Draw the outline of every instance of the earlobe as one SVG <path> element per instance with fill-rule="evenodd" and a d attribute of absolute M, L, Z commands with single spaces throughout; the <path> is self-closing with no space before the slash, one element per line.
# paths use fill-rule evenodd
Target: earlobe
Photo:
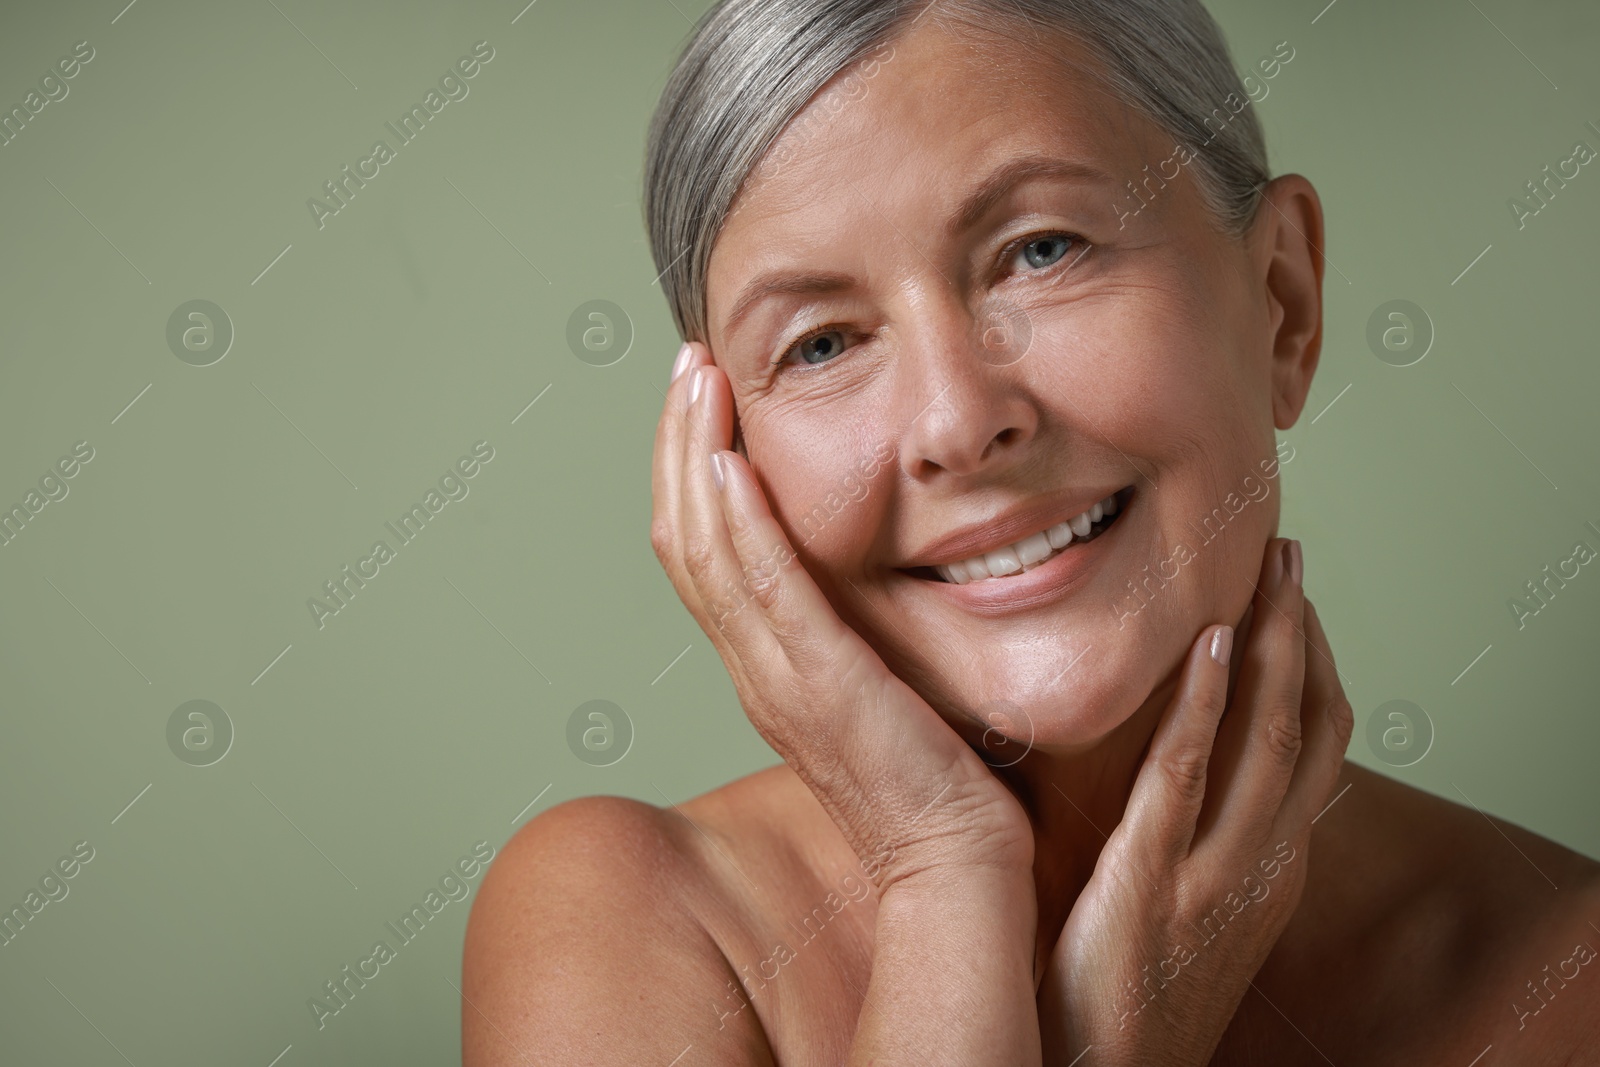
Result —
<path fill-rule="evenodd" d="M 1269 213 L 1267 236 L 1265 284 L 1272 322 L 1271 346 L 1273 415 L 1276 428 L 1283 431 L 1293 426 L 1302 412 L 1321 355 L 1324 260 L 1323 216 L 1319 197 L 1310 182 L 1301 175 L 1293 174 L 1276 177 L 1263 192 L 1261 211 Z"/>

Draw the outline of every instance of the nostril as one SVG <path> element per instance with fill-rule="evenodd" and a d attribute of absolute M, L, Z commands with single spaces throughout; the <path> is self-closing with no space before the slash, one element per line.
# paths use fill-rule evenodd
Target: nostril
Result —
<path fill-rule="evenodd" d="M 985 451 L 985 460 L 997 447 L 1007 448 L 1014 444 L 1022 435 L 1023 431 L 1017 427 L 1008 427 L 995 434 L 988 447 Z"/>

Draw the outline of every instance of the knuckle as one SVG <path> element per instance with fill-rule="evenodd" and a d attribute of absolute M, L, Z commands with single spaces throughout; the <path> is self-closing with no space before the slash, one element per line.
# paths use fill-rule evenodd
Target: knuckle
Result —
<path fill-rule="evenodd" d="M 1341 750 L 1347 747 L 1353 734 L 1354 724 L 1353 706 L 1341 692 L 1330 701 L 1328 711 Z"/>
<path fill-rule="evenodd" d="M 704 586 L 710 584 L 713 576 L 716 557 L 715 547 L 710 540 L 704 537 L 695 537 L 686 541 L 683 547 L 683 565 L 686 572 L 697 585 Z"/>
<path fill-rule="evenodd" d="M 670 562 L 675 541 L 673 525 L 665 516 L 657 516 L 652 521 L 650 531 L 650 541 L 653 549 L 659 561 L 665 566 Z"/>
<path fill-rule="evenodd" d="M 734 602 L 715 598 L 707 598 L 704 602 L 706 616 L 716 633 L 726 639 L 730 622 L 737 615 L 742 605 Z"/>
<path fill-rule="evenodd" d="M 783 650 L 792 676 L 815 686 L 820 679 L 839 707 L 858 709 L 867 712 L 884 707 L 893 697 L 898 684 L 873 649 L 858 638 L 845 633 L 836 639 L 831 639 L 812 628 L 796 641 L 785 643 Z M 862 731 L 875 730 L 878 716 L 869 715 L 841 720 L 841 736 L 862 737 Z M 889 724 L 904 726 L 904 720 L 889 716 Z"/>
<path fill-rule="evenodd" d="M 741 613 L 750 601 L 738 583 L 728 579 L 719 584 L 709 581 L 697 587 L 702 601 L 709 612 L 715 615 L 720 628 L 726 621 Z"/>
<path fill-rule="evenodd" d="M 1209 753 L 1206 749 L 1195 746 L 1187 746 L 1158 759 L 1158 768 L 1166 785 L 1181 799 L 1187 802 L 1197 802 L 1204 797 L 1207 765 Z"/>
<path fill-rule="evenodd" d="M 776 564 L 763 564 L 746 573 L 744 577 L 744 582 L 752 601 L 763 610 L 771 610 L 776 606 L 780 597 L 782 582 L 779 570 Z"/>
<path fill-rule="evenodd" d="M 1167 877 L 1161 880 L 1160 886 L 1169 914 L 1180 921 L 1197 919 L 1204 909 L 1201 904 L 1209 898 L 1211 890 L 1210 881 L 1203 871 L 1196 869 L 1188 860 L 1175 864 Z"/>
<path fill-rule="evenodd" d="M 841 686 L 847 660 L 841 656 L 839 648 L 800 620 L 791 618 L 781 613 L 767 615 L 766 626 L 775 639 L 778 652 L 775 665 L 794 678 L 807 680 L 813 686 L 824 679 L 837 700 L 851 690 Z M 853 692 L 870 698 L 871 690 L 858 687 Z M 856 700 L 840 706 L 856 706 Z"/>
<path fill-rule="evenodd" d="M 791 578 L 789 568 L 798 568 L 797 558 L 786 543 L 780 542 L 769 547 L 753 565 L 743 566 L 742 581 L 750 599 L 765 611 L 772 613 L 774 626 L 783 624 L 778 609 L 784 600 Z"/>
<path fill-rule="evenodd" d="M 1292 764 L 1298 757 L 1302 744 L 1302 723 L 1298 706 L 1290 706 L 1278 710 L 1268 717 L 1264 726 L 1266 745 L 1270 753 L 1281 762 Z"/>
<path fill-rule="evenodd" d="M 1202 717 L 1205 721 L 1216 724 L 1226 712 L 1227 698 L 1227 687 L 1225 679 L 1221 685 L 1204 687 L 1194 698 Z"/>

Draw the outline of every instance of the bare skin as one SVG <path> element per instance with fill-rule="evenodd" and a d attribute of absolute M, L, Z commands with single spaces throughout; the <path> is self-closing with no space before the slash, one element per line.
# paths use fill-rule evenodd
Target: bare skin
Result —
<path fill-rule="evenodd" d="M 1277 529 L 1277 495 L 1257 497 L 1145 604 L 1122 589 L 1245 478 L 1262 476 L 1279 432 L 1297 422 L 1320 353 L 1323 218 L 1314 188 L 1297 174 L 1275 179 L 1245 240 L 1220 237 L 1185 172 L 1131 217 L 1119 186 L 1040 176 L 1010 184 L 979 214 L 957 209 L 1001 162 L 1054 152 L 1130 178 L 1173 152 L 1157 127 L 1121 108 L 1085 73 L 935 17 L 897 40 L 861 98 L 811 124 L 746 186 L 713 252 L 707 295 L 711 334 L 689 349 L 670 388 L 657 438 L 654 545 L 677 589 L 728 665 L 748 716 L 786 762 L 668 810 L 613 797 L 571 801 L 533 819 L 500 854 L 474 905 L 463 961 L 465 1063 L 1021 1063 L 1412 1064 L 1600 1063 L 1600 976 L 1576 947 L 1600 945 L 1600 865 L 1535 835 L 1343 762 L 1351 724 L 1330 645 Z M 1098 539 L 1065 549 L 1083 561 L 1060 596 L 1003 611 L 977 609 L 916 570 L 972 553 L 937 547 L 954 528 L 1053 498 L 1063 488 L 1091 500 L 1117 490 L 1126 508 Z M 732 314 L 748 281 L 769 270 L 829 270 L 847 280 L 832 291 L 777 295 Z M 1178 965 L 1163 957 L 1231 887 L 1246 886 L 1223 930 Z M 881 458 L 847 506 L 808 526 L 813 507 L 850 478 L 863 454 Z M 984 325 L 1027 325 L 1028 352 L 997 359 Z M 1167 974 L 1142 997 L 1122 981 L 1142 968 Z M 730 603 L 721 590 L 743 571 L 746 598 Z M 751 580 L 774 545 L 790 555 Z M 719 456 L 725 485 L 713 490 L 707 460 Z M 1307 550 L 1303 584 L 1315 588 L 1315 550 Z"/>
<path fill-rule="evenodd" d="M 824 925 L 794 930 L 860 864 L 808 789 L 787 765 L 754 773 L 679 806 L 682 814 L 615 797 L 570 801 L 527 826 L 502 850 L 475 906 L 467 944 L 470 1004 L 462 1008 L 468 1065 L 528 1063 L 520 1048 L 547 1063 L 631 1063 L 628 1037 L 648 1034 L 669 1060 L 692 1044 L 683 1062 L 714 1064 L 842 1063 L 870 974 L 875 895 L 847 904 Z M 1600 918 L 1594 863 L 1545 839 L 1346 763 L 1338 787 L 1352 786 L 1314 830 L 1306 895 L 1229 1026 L 1212 1062 L 1219 1065 L 1467 1063 L 1492 1044 L 1483 1064 L 1593 1064 L 1599 1035 L 1588 966 L 1521 1028 L 1512 1004 L 1534 1006 L 1525 984 L 1570 955 L 1575 941 L 1598 942 L 1587 923 Z M 780 939 L 797 950 L 762 989 L 757 969 Z M 754 995 L 728 989 L 745 966 Z M 591 1020 L 581 1031 L 550 1025 L 564 1019 Z M 1529 860 L 1561 887 L 1553 891 Z M 585 980 L 582 972 L 607 974 L 606 981 Z"/>

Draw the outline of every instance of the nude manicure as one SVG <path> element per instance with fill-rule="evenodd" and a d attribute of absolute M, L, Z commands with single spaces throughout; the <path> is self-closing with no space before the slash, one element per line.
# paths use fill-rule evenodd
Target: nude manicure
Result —
<path fill-rule="evenodd" d="M 1229 662 L 1233 640 L 1233 629 L 1228 626 L 1222 626 L 1216 630 L 1210 644 L 1210 656 L 1220 665 L 1226 667 Z"/>

